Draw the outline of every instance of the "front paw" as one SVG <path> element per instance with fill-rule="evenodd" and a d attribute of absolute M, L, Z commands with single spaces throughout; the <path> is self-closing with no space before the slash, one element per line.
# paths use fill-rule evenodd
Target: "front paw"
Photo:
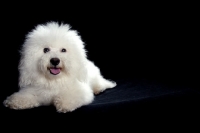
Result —
<path fill-rule="evenodd" d="M 56 97 L 54 101 L 54 105 L 56 108 L 57 112 L 61 113 L 65 113 L 74 111 L 76 108 L 77 107 L 69 106 L 71 104 L 66 102 L 66 101 L 60 99 L 62 98 L 58 97 L 57 98 Z"/>
<path fill-rule="evenodd" d="M 39 104 L 32 99 L 27 98 L 19 95 L 14 94 L 10 96 L 5 100 L 4 100 L 3 104 L 7 107 L 8 107 L 12 109 L 17 109 L 15 110 L 23 109 L 32 108 L 38 106 Z"/>

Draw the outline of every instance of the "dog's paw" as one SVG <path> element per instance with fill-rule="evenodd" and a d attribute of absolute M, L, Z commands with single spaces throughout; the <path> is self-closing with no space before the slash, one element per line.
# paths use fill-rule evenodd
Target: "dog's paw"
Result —
<path fill-rule="evenodd" d="M 29 99 L 15 95 L 12 95 L 9 97 L 3 102 L 4 106 L 9 107 L 9 108 L 18 110 L 23 109 L 33 108 L 34 107 L 39 106 L 39 104 L 30 99 Z"/>
<path fill-rule="evenodd" d="M 54 101 L 54 105 L 56 108 L 57 112 L 61 113 L 65 113 L 74 111 L 76 108 L 77 107 L 69 106 L 70 104 L 65 101 L 62 101 L 60 97 L 57 97 Z"/>

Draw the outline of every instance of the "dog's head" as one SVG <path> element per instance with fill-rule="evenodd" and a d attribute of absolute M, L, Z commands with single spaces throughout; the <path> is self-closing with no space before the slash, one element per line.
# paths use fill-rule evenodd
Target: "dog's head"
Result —
<path fill-rule="evenodd" d="M 34 82 L 43 78 L 50 80 L 58 79 L 64 77 L 71 76 L 75 76 L 79 77 L 78 74 L 82 70 L 84 69 L 84 63 L 86 58 L 86 54 L 83 43 L 80 37 L 76 31 L 70 29 L 69 25 L 65 24 L 59 24 L 54 22 L 50 22 L 45 25 L 39 25 L 26 36 L 26 39 L 21 51 L 21 58 L 19 67 L 20 75 L 20 82 L 21 86 L 33 83 Z"/>

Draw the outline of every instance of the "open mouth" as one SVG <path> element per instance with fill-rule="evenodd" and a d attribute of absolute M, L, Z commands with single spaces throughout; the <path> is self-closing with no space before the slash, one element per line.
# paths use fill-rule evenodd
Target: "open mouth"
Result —
<path fill-rule="evenodd" d="M 62 68 L 51 67 L 49 68 L 48 68 L 51 74 L 56 75 L 60 73 L 61 69 Z"/>

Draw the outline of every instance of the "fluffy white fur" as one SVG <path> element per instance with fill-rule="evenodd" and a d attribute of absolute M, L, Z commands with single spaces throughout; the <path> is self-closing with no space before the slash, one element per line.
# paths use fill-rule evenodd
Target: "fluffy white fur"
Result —
<path fill-rule="evenodd" d="M 56 108 L 58 112 L 67 112 L 72 111 L 84 105 L 90 104 L 94 98 L 94 94 L 98 94 L 108 88 L 112 88 L 116 86 L 115 82 L 105 79 L 101 74 L 99 68 L 94 65 L 94 63 L 88 60 L 86 55 L 86 51 L 84 47 L 84 43 L 82 42 L 81 38 L 75 30 L 72 30 L 68 24 L 59 24 L 55 22 L 49 22 L 43 25 L 39 25 L 28 34 L 21 50 L 21 58 L 19 66 L 20 77 L 19 78 L 19 86 L 20 88 L 18 92 L 16 92 L 10 96 L 4 101 L 4 105 L 13 109 L 24 109 L 53 104 Z"/>

